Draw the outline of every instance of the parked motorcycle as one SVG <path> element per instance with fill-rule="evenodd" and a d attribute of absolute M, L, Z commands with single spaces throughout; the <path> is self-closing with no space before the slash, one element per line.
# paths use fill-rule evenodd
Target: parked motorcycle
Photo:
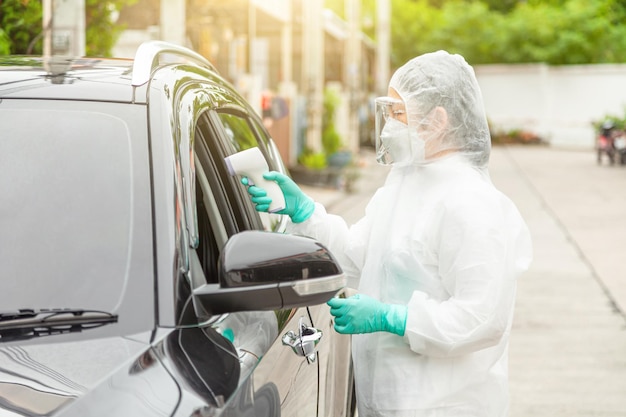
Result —
<path fill-rule="evenodd" d="M 620 130 L 615 132 L 613 142 L 613 146 L 615 150 L 615 156 L 620 165 L 626 165 L 626 131 Z"/>
<path fill-rule="evenodd" d="M 603 157 L 605 154 L 608 158 L 610 165 L 614 165 L 615 161 L 615 154 L 616 152 L 614 138 L 615 140 L 615 133 L 616 131 L 614 122 L 610 120 L 606 120 L 602 125 L 597 138 L 596 149 L 597 147 L 597 163 L 601 165 Z"/>

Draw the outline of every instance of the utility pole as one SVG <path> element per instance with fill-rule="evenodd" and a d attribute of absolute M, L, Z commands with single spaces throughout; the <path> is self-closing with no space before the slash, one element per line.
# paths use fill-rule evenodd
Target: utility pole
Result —
<path fill-rule="evenodd" d="M 43 0 L 43 29 L 44 33 L 43 54 L 48 57 L 54 56 L 59 57 L 83 57 L 85 53 L 85 0 Z"/>
<path fill-rule="evenodd" d="M 375 86 L 377 95 L 382 96 L 387 95 L 387 88 L 390 75 L 390 29 L 391 9 L 390 0 L 376 0 L 377 14 L 376 37 L 376 82 Z"/>
<path fill-rule="evenodd" d="M 186 37 L 186 0 L 160 0 L 160 38 L 165 41 L 184 46 L 187 44 Z"/>
<path fill-rule="evenodd" d="M 347 145 L 351 151 L 356 152 L 359 147 L 359 109 L 361 100 L 362 76 L 362 63 L 360 15 L 361 15 L 360 6 L 361 0 L 346 0 L 345 5 L 345 13 L 348 25 L 348 39 L 346 44 L 345 53 L 344 78 L 346 82 L 348 91 L 348 132 Z"/>
<path fill-rule="evenodd" d="M 304 0 L 302 4 L 303 33 L 301 50 L 303 55 L 302 64 L 302 77 L 307 99 L 307 123 L 306 146 L 316 154 L 322 151 L 321 137 L 322 131 L 323 94 L 324 84 L 324 51 L 323 0 Z"/>

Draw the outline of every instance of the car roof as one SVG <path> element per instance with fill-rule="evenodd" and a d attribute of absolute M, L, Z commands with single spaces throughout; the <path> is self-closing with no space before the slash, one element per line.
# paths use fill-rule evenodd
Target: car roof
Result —
<path fill-rule="evenodd" d="M 75 58 L 59 56 L 44 57 L 24 56 L 0 56 L 0 99 L 6 98 L 80 100 L 146 103 L 146 91 L 138 92 L 137 89 L 147 86 L 153 72 L 157 67 L 174 63 L 190 63 L 207 69 L 213 80 L 219 83 L 223 82 L 216 68 L 204 57 L 189 49 L 166 42 L 153 40 L 145 42 L 139 46 L 134 59 L 96 58 Z"/>
<path fill-rule="evenodd" d="M 24 56 L 0 56 L 0 98 L 60 99 L 129 102 L 133 102 L 133 89 L 131 83 L 133 60 L 129 59 L 93 58 L 63 59 L 46 59 L 42 57 Z"/>

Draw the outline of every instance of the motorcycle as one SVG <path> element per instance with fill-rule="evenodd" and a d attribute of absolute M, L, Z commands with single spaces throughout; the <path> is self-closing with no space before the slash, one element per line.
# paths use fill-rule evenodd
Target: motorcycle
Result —
<path fill-rule="evenodd" d="M 620 165 L 626 165 L 626 132 L 622 131 L 618 131 L 615 136 L 613 140 L 613 146 L 615 150 L 615 155 Z"/>
<path fill-rule="evenodd" d="M 597 142 L 596 146 L 597 150 L 597 163 L 601 165 L 604 154 L 608 157 L 610 165 L 614 165 L 615 161 L 615 145 L 614 141 L 615 137 L 615 125 L 612 121 L 608 120 L 603 123 L 601 127 L 600 131 L 597 137 Z"/>

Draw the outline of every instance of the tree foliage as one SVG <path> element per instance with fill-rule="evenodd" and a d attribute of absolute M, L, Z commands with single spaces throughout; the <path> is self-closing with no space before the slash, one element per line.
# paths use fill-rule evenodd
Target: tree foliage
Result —
<path fill-rule="evenodd" d="M 402 3 L 411 3 L 437 24 L 424 25 L 412 36 L 398 28 L 392 34 L 394 53 L 394 64 L 398 64 L 410 57 L 441 48 L 460 54 L 473 64 L 539 62 L 557 65 L 626 62 L 626 6 L 624 1 L 614 0 L 537 0 L 519 1 L 507 11 L 493 6 L 499 2 L 448 0 L 439 8 L 433 7 L 427 1 L 393 0 L 393 27 L 402 19 L 415 21 L 422 18 L 403 11 Z M 414 48 L 406 47 L 396 49 L 396 38 L 401 37 L 419 39 Z"/>
<path fill-rule="evenodd" d="M 13 54 L 41 54 L 43 47 L 43 25 L 42 0 L 0 0 L 0 55 Z M 123 7 L 133 3 L 137 0 L 85 0 L 86 28 L 86 56 L 110 56 L 113 47 L 123 29 L 121 25 L 116 25 L 111 18 Z"/>
<path fill-rule="evenodd" d="M 121 9 L 136 2 L 136 0 L 110 0 L 106 1 L 98 0 L 85 0 L 86 18 L 86 54 L 90 56 L 110 56 L 112 49 L 124 28 L 125 27 L 112 21 L 112 16 L 118 14 Z"/>
<path fill-rule="evenodd" d="M 541 0 L 511 1 L 449 0 L 438 4 L 425 0 L 392 0 L 392 64 L 396 66 L 417 55 L 439 49 L 462 54 L 471 64 L 545 62 L 553 65 L 626 62 L 626 2 L 622 0 Z"/>
<path fill-rule="evenodd" d="M 29 52 L 36 54 L 41 54 L 42 50 L 41 36 L 42 28 L 42 4 L 41 0 L 0 0 L 0 54 L 25 54 Z"/>
<path fill-rule="evenodd" d="M 626 62 L 626 0 L 390 0 L 392 9 L 391 28 L 392 50 L 392 66 L 396 67 L 414 56 L 440 49 L 462 54 L 471 64 L 544 62 L 552 65 Z M 376 15 L 376 0 L 362 0 L 362 13 L 365 21 Z M 347 0 L 326 0 L 326 4 L 341 15 Z M 365 24 L 363 28 L 370 37 L 375 37 L 375 26 Z"/>

